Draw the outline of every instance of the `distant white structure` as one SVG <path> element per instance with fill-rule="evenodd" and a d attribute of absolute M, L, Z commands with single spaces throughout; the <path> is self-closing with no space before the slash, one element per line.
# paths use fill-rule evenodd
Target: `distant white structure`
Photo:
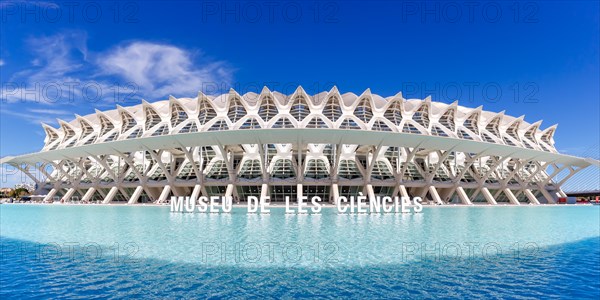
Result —
<path fill-rule="evenodd" d="M 20 189 L 22 188 L 28 191 L 28 193 L 32 193 L 36 190 L 36 186 L 34 184 L 28 183 L 20 183 L 15 185 L 15 189 Z"/>
<path fill-rule="evenodd" d="M 241 95 L 234 90 L 214 98 L 201 93 L 195 98 L 177 98 L 115 109 L 77 117 L 70 122 L 59 120 L 59 129 L 42 124 L 47 135 L 43 149 L 38 153 L 3 158 L 1 162 L 16 166 L 27 174 L 43 189 L 50 190 L 45 200 L 61 197 L 66 200 L 76 197 L 85 201 L 100 200 L 106 203 L 118 201 L 132 204 L 142 202 L 165 202 L 173 196 L 227 195 L 241 200 L 250 195 L 271 197 L 272 201 L 282 201 L 284 196 L 317 195 L 329 199 L 356 194 L 422 197 L 438 204 L 506 203 L 521 204 L 554 203 L 558 197 L 566 196 L 559 187 L 572 175 L 591 164 L 588 160 L 558 153 L 554 146 L 555 125 L 542 130 L 539 121 L 531 124 L 524 121 L 524 115 L 517 118 L 476 108 L 416 99 L 404 99 L 401 94 L 384 98 L 367 90 L 358 96 L 352 93 L 340 94 L 337 89 L 309 96 L 300 86 L 291 96 L 263 89 L 260 94 L 252 93 Z M 554 180 L 556 174 L 568 172 L 560 181 Z M 45 175 L 41 180 L 35 172 Z"/>

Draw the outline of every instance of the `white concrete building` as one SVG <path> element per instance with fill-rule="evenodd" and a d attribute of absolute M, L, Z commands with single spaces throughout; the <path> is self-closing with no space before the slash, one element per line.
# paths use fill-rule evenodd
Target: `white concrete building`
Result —
<path fill-rule="evenodd" d="M 555 150 L 553 138 L 557 125 L 541 129 L 541 122 L 527 123 L 522 116 L 517 118 L 476 108 L 416 99 L 404 99 L 401 94 L 384 98 L 367 90 L 360 95 L 349 93 L 341 94 L 336 88 L 310 97 L 300 86 L 291 96 L 263 89 L 260 94 L 250 93 L 242 95 L 233 90 L 217 97 L 200 94 L 195 98 L 182 98 L 148 103 L 80 116 L 69 122 L 59 120 L 59 129 L 42 124 L 47 135 L 43 149 L 37 153 L 2 158 L 1 162 L 11 164 L 29 175 L 39 186 L 37 193 L 47 191 L 46 200 L 57 199 L 130 203 L 150 202 L 165 203 L 171 196 L 228 195 L 241 200 L 250 195 L 270 196 L 273 201 L 283 201 L 285 195 L 320 195 L 324 200 L 362 192 L 366 195 L 419 196 L 438 204 L 554 203 L 558 197 L 565 196 L 560 187 L 571 175 L 598 161 L 560 154 Z M 562 171 L 570 175 L 558 182 L 553 179 Z"/>

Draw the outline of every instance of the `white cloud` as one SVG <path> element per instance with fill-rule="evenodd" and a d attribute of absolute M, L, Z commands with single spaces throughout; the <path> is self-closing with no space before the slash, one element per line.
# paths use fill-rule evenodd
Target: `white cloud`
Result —
<path fill-rule="evenodd" d="M 29 109 L 29 112 L 40 114 L 55 115 L 66 115 L 71 114 L 73 113 L 66 110 L 48 109 Z"/>
<path fill-rule="evenodd" d="M 0 59 L 0 67 L 5 65 L 5 61 L 2 59 Z"/>
<path fill-rule="evenodd" d="M 142 92 L 154 94 L 147 97 L 157 96 L 159 97 L 170 94 L 188 95 L 192 96 L 208 83 L 227 83 L 231 81 L 232 73 L 223 62 L 213 61 L 207 61 L 201 66 L 194 65 L 193 61 L 194 57 L 189 51 L 170 45 L 141 42 L 134 42 L 123 46 L 118 47 L 99 57 L 98 64 L 106 74 L 119 76 L 136 84 Z"/>
<path fill-rule="evenodd" d="M 51 124 L 56 122 L 57 119 L 62 119 L 69 120 L 74 119 L 74 113 L 64 110 L 42 109 L 11 110 L 4 106 L 0 112 L 2 114 L 14 116 L 33 124 L 38 125 L 41 123 Z"/>
<path fill-rule="evenodd" d="M 44 104 L 56 104 L 57 100 L 64 104 L 69 104 L 93 101 L 95 106 L 102 105 L 102 101 L 107 102 L 115 100 L 115 90 L 119 91 L 119 101 L 143 98 L 150 100 L 156 100 L 172 94 L 180 96 L 194 96 L 207 83 L 218 83 L 223 86 L 231 82 L 232 71 L 224 62 L 205 58 L 197 51 L 192 51 L 171 45 L 139 41 L 129 42 L 102 52 L 90 52 L 87 47 L 87 34 L 82 31 L 67 31 L 55 35 L 32 38 L 26 41 L 26 45 L 32 55 L 31 65 L 11 75 L 0 91 L 0 99 L 10 102 L 32 101 Z M 93 86 L 92 93 L 84 94 L 83 86 Z M 56 97 L 56 86 L 60 87 L 60 97 Z M 94 98 L 94 90 L 100 91 L 98 99 Z M 134 90 L 126 88 L 131 82 L 135 86 Z M 130 96 L 133 92 L 133 99 L 125 99 L 125 94 Z"/>
<path fill-rule="evenodd" d="M 30 38 L 24 42 L 32 57 L 30 65 L 10 75 L 8 80 L 4 82 L 0 95 L 0 100 L 11 102 L 29 101 L 38 102 L 42 104 L 54 104 L 58 86 L 60 90 L 61 99 L 69 99 L 69 94 L 73 94 L 71 98 L 80 96 L 79 91 L 68 86 L 74 84 L 80 84 L 90 81 L 88 69 L 93 68 L 87 60 L 87 48 L 86 44 L 87 36 L 84 31 L 69 31 L 54 35 Z"/>
<path fill-rule="evenodd" d="M 86 62 L 87 52 L 87 36 L 85 32 L 77 31 L 71 31 L 51 36 L 35 38 L 30 39 L 25 43 L 35 57 L 32 64 L 35 68 L 24 70 L 16 75 L 29 75 L 30 80 L 36 82 L 47 82 L 53 79 L 62 79 L 69 76 L 69 74 L 80 75 Z"/>

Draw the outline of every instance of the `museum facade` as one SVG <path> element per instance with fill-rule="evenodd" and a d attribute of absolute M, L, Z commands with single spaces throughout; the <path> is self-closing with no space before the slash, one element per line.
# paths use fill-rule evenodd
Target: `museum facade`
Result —
<path fill-rule="evenodd" d="M 269 196 L 272 202 L 283 201 L 286 195 L 292 197 L 317 195 L 332 202 L 340 196 L 357 195 L 422 197 L 426 204 L 534 204 L 555 203 L 559 197 L 566 196 L 560 187 L 569 177 L 593 163 L 586 159 L 557 153 L 553 138 L 557 125 L 541 129 L 541 121 L 530 123 L 519 117 L 461 106 L 456 102 L 448 104 L 425 99 L 406 99 L 400 94 L 384 98 L 367 90 L 359 95 L 339 92 L 336 88 L 310 96 L 300 86 L 292 95 L 286 95 L 264 88 L 261 93 L 239 94 L 234 90 L 218 96 L 208 96 L 201 93 L 195 98 L 175 98 L 103 111 L 66 121 L 59 120 L 59 128 L 42 124 L 46 135 L 44 148 L 39 152 L 1 159 L 18 168 L 34 180 L 45 201 L 75 201 L 113 203 L 167 203 L 172 196 L 230 196 L 237 200 L 252 196 Z"/>

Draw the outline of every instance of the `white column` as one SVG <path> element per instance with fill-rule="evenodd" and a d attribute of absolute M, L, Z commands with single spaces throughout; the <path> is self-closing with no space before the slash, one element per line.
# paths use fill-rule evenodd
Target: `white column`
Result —
<path fill-rule="evenodd" d="M 299 201 L 299 200 L 303 195 L 303 185 L 301 184 L 297 184 L 297 201 Z"/>
<path fill-rule="evenodd" d="M 167 198 L 171 190 L 171 186 L 166 184 L 162 191 L 157 202 L 157 203 L 161 203 L 168 199 Z"/>
<path fill-rule="evenodd" d="M 514 195 L 510 189 L 506 188 L 505 187 L 504 192 L 508 198 L 511 203 L 516 205 L 520 205 L 520 203 L 516 197 Z"/>
<path fill-rule="evenodd" d="M 457 187 L 456 190 L 456 192 L 461 200 L 463 204 L 472 205 L 472 203 L 469 198 L 468 196 L 462 187 Z"/>
<path fill-rule="evenodd" d="M 439 195 L 436 188 L 433 186 L 429 186 L 429 191 L 435 202 L 441 205 L 444 204 Z"/>
<path fill-rule="evenodd" d="M 225 196 L 228 197 L 232 197 L 234 189 L 234 185 L 232 184 L 228 184 L 226 188 Z"/>
<path fill-rule="evenodd" d="M 541 203 L 538 200 L 529 189 L 525 189 L 524 192 L 524 193 L 528 199 L 529 199 L 530 203 L 538 205 Z"/>
<path fill-rule="evenodd" d="M 105 204 L 107 204 L 111 202 L 118 191 L 118 188 L 115 186 L 111 188 L 106 197 L 103 201 L 102 203 Z"/>
<path fill-rule="evenodd" d="M 556 202 L 555 200 L 545 189 L 541 188 L 539 190 L 546 199 L 547 200 L 549 204 L 555 204 Z"/>
<path fill-rule="evenodd" d="M 137 186 L 130 199 L 129 198 L 128 204 L 135 204 L 137 203 L 139 198 L 143 191 L 143 187 L 141 186 Z"/>
<path fill-rule="evenodd" d="M 485 188 L 485 187 L 481 189 L 481 192 L 484 196 L 488 202 L 490 204 L 497 205 L 497 203 L 496 201 L 487 188 Z"/>
<path fill-rule="evenodd" d="M 51 189 L 47 195 L 43 198 L 43 202 L 47 202 L 51 200 L 52 200 L 52 198 L 57 192 L 57 190 L 53 188 L 54 189 Z"/>
<path fill-rule="evenodd" d="M 261 186 L 261 199 L 266 199 L 266 198 L 268 195 L 268 184 L 263 183 Z M 270 199 L 268 202 L 270 203 Z"/>
<path fill-rule="evenodd" d="M 409 195 L 405 186 L 403 185 L 399 185 L 400 195 L 402 197 L 410 198 L 409 197 Z"/>
<path fill-rule="evenodd" d="M 201 190 L 201 184 L 200 186 L 199 184 L 194 186 L 191 196 L 191 199 L 193 199 L 197 200 L 199 198 Z"/>
<path fill-rule="evenodd" d="M 333 200 L 333 204 L 337 205 L 339 200 L 339 187 L 337 183 L 333 183 L 331 188 L 332 190 Z"/>
<path fill-rule="evenodd" d="M 565 192 L 561 190 L 563 189 L 559 189 L 558 192 L 558 193 L 560 196 L 561 197 L 568 197 Z"/>
<path fill-rule="evenodd" d="M 371 184 L 367 184 L 366 187 L 367 192 L 367 196 L 369 199 L 368 201 L 370 201 L 370 199 L 376 199 L 375 198 L 374 190 Z"/>
<path fill-rule="evenodd" d="M 84 202 L 85 202 L 89 201 L 92 197 L 96 190 L 94 187 L 90 187 L 92 188 L 89 188 L 81 200 Z"/>
<path fill-rule="evenodd" d="M 67 193 L 60 199 L 64 202 L 70 201 L 71 196 L 74 194 L 75 190 L 74 188 L 70 188 L 67 192 Z"/>

